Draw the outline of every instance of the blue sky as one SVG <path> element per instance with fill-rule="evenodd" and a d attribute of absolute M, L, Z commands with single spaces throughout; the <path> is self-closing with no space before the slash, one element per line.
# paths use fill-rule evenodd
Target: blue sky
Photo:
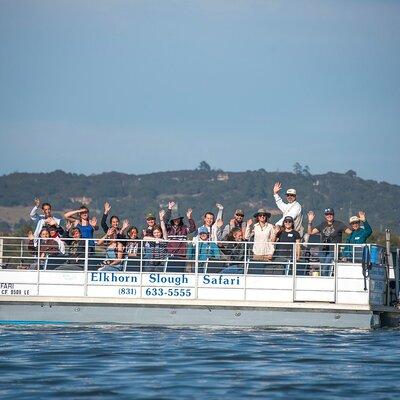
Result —
<path fill-rule="evenodd" d="M 264 168 L 269 171 L 290 171 L 295 161 L 309 165 L 312 173 L 355 170 L 360 177 L 400 184 L 400 1 L 316 1 L 240 0 L 220 1 L 83 1 L 28 1 L 0 0 L 0 134 L 1 144 L 0 175 L 16 171 L 43 172 L 59 169 L 87 174 L 113 170 L 128 173 L 144 173 L 164 170 L 193 169 L 204 159 L 213 167 L 236 171 Z"/>

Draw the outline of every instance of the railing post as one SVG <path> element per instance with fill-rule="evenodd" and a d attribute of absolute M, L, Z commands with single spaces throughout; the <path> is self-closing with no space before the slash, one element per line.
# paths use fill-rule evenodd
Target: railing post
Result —
<path fill-rule="evenodd" d="M 395 284 L 396 296 L 396 300 L 399 301 L 400 282 L 400 249 L 397 249 L 396 260 L 396 264 L 394 272 L 395 272 Z"/>
<path fill-rule="evenodd" d="M 335 252 L 336 254 L 334 258 L 333 272 L 334 274 L 334 302 L 336 305 L 337 301 L 338 281 L 338 270 L 337 266 L 339 257 L 338 253 L 339 251 L 339 244 L 335 244 Z M 353 248 L 353 254 L 354 252 L 354 246 Z"/>
<path fill-rule="evenodd" d="M 0 267 L 3 263 L 3 253 L 4 239 L 2 238 L 0 238 Z"/>
<path fill-rule="evenodd" d="M 140 261 L 139 259 L 140 266 L 139 264 L 140 269 L 139 272 L 140 276 L 140 280 L 139 295 L 141 299 L 143 296 L 142 292 L 143 290 L 143 258 L 144 254 L 143 247 L 143 240 L 140 240 Z"/>
<path fill-rule="evenodd" d="M 41 237 L 37 238 L 38 251 L 37 260 L 37 295 L 39 295 L 40 279 L 40 253 L 41 241 Z"/>
<path fill-rule="evenodd" d="M 198 297 L 198 272 L 199 262 L 198 258 L 199 254 L 199 240 L 196 240 L 195 243 L 195 299 L 199 298 Z"/>
<path fill-rule="evenodd" d="M 244 280 L 244 299 L 246 302 L 247 298 L 247 274 L 248 270 L 247 257 L 247 242 L 245 242 L 244 245 L 245 245 L 244 248 L 243 272 Z"/>
<path fill-rule="evenodd" d="M 89 255 L 89 239 L 85 239 L 85 249 L 84 268 L 85 275 L 84 292 L 84 296 L 87 296 L 88 288 L 88 269 L 89 259 L 88 261 Z"/>
<path fill-rule="evenodd" d="M 295 302 L 296 284 L 297 268 L 296 255 L 295 257 L 296 247 L 296 243 L 294 243 L 292 244 L 293 248 L 293 253 L 292 255 L 293 259 L 293 263 L 292 282 L 292 302 Z"/>

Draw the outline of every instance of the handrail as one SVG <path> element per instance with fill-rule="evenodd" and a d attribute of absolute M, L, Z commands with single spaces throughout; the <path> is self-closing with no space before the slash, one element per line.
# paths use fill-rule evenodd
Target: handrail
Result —
<path fill-rule="evenodd" d="M 140 250 L 132 259 L 125 255 L 113 271 L 99 271 L 99 264 L 104 260 L 114 262 L 116 258 L 108 258 L 104 251 L 115 242 L 132 242 L 132 239 L 118 239 L 108 240 L 106 245 L 97 247 L 97 252 L 92 253 L 89 244 L 89 239 L 80 239 L 84 246 L 84 253 L 77 257 L 70 257 L 68 244 L 74 239 L 66 239 L 66 254 L 56 256 L 47 253 L 47 267 L 44 272 L 40 255 L 46 252 L 46 242 L 42 247 L 42 239 L 38 240 L 34 253 L 20 255 L 21 244 L 25 250 L 28 238 L 4 237 L 2 259 L 8 261 L 11 267 L 3 271 L 19 272 L 36 271 L 34 284 L 38 295 L 52 293 L 57 296 L 61 293 L 71 293 L 69 288 L 82 288 L 81 296 L 97 296 L 108 285 L 105 276 L 117 277 L 110 283 L 109 288 L 117 288 L 119 293 L 101 295 L 110 297 L 133 295 L 139 298 L 168 296 L 171 292 L 175 297 L 176 290 L 168 291 L 161 288 L 175 288 L 174 284 L 150 283 L 156 279 L 172 279 L 189 280 L 185 287 L 189 292 L 180 292 L 192 299 L 198 299 L 213 295 L 214 291 L 229 282 L 224 288 L 229 290 L 228 298 L 247 300 L 262 299 L 263 293 L 268 293 L 276 302 L 282 294 L 287 301 L 322 301 L 339 302 L 343 292 L 338 286 L 338 267 L 343 272 L 353 265 L 357 265 L 358 251 L 367 246 L 375 249 L 377 253 L 376 262 L 379 262 L 379 252 L 383 249 L 377 245 L 362 245 L 315 243 L 301 243 L 300 260 L 296 260 L 296 243 L 275 243 L 275 251 L 273 260 L 253 256 L 253 242 L 233 242 L 227 241 L 213 242 L 215 252 L 219 251 L 221 256 L 215 259 L 211 257 L 211 243 L 207 243 L 207 256 L 203 251 L 203 242 L 197 240 L 159 240 L 172 246 L 176 243 L 188 250 L 183 257 L 175 258 L 167 252 L 160 258 L 155 254 L 146 254 L 148 240 L 134 239 Z M 75 270 L 62 269 L 53 269 L 54 265 L 64 266 L 73 259 L 79 268 Z M 311 266 L 317 266 L 319 274 L 310 275 Z M 123 282 L 138 282 L 118 289 Z M 349 259 L 343 256 L 350 248 Z M 18 269 L 22 266 L 35 268 Z M 351 293 L 353 289 L 349 288 L 346 292 Z M 173 263 L 174 269 L 168 269 Z M 19 251 L 13 252 L 14 247 Z"/>

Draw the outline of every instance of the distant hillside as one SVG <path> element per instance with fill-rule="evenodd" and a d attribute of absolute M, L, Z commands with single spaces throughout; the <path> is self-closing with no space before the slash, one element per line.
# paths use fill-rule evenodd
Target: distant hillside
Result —
<path fill-rule="evenodd" d="M 183 214 L 188 207 L 194 208 L 194 217 L 199 221 L 204 210 L 215 210 L 215 203 L 220 202 L 226 207 L 225 220 L 229 219 L 236 208 L 241 208 L 245 211 L 247 219 L 261 206 L 276 211 L 272 193 L 273 182 L 280 180 L 283 184 L 283 191 L 290 187 L 296 188 L 298 192 L 298 199 L 303 206 L 304 213 L 311 209 L 317 213 L 317 219 L 322 220 L 322 210 L 326 207 L 334 207 L 338 219 L 345 221 L 360 209 L 364 209 L 370 222 L 376 231 L 388 228 L 399 234 L 399 210 L 400 186 L 358 178 L 353 171 L 343 174 L 330 172 L 322 175 L 298 174 L 286 172 L 267 172 L 263 170 L 242 172 L 231 172 L 199 170 L 162 172 L 142 175 L 131 175 L 113 172 L 87 176 L 68 173 L 58 170 L 51 173 L 16 173 L 0 177 L 0 230 L 4 232 L 22 226 L 29 217 L 24 207 L 32 207 L 35 196 L 50 203 L 60 213 L 68 209 L 77 208 L 84 202 L 99 218 L 105 201 L 109 201 L 112 206 L 112 213 L 131 220 L 135 225 L 142 226 L 144 221 L 144 214 L 151 210 L 156 211 L 161 207 L 165 207 L 169 200 L 174 200 Z M 277 221 L 276 215 L 271 221 Z"/>

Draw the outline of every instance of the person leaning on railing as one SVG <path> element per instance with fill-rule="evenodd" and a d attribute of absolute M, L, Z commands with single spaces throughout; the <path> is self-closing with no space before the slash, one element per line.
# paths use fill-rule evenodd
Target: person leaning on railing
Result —
<path fill-rule="evenodd" d="M 352 231 L 346 240 L 346 243 L 351 244 L 365 244 L 368 238 L 372 233 L 372 229 L 366 219 L 366 213 L 363 211 L 359 211 L 357 216 L 350 217 L 349 221 Z M 344 261 L 352 261 L 353 248 L 354 250 L 354 262 L 361 262 L 362 256 L 362 248 L 358 248 L 354 246 L 345 246 L 343 253 Z"/>
<path fill-rule="evenodd" d="M 188 225 L 184 224 L 183 219 L 184 217 L 175 211 L 171 211 L 175 205 L 171 200 L 168 205 L 168 208 L 164 215 L 164 220 L 167 233 L 167 238 L 169 241 L 167 245 L 168 261 L 168 268 L 170 271 L 175 270 L 178 272 L 184 271 L 187 249 L 187 243 L 188 235 L 196 231 L 196 225 L 192 215 L 192 209 L 187 209 L 186 216 L 188 221 Z"/>
<path fill-rule="evenodd" d="M 221 273 L 230 274 L 243 274 L 244 268 L 245 254 L 246 246 L 246 242 L 243 238 L 243 233 L 241 227 L 238 226 L 233 228 L 225 239 L 229 243 L 224 243 L 222 249 L 223 254 L 225 255 L 228 261 L 228 266 L 221 271 Z"/>
<path fill-rule="evenodd" d="M 140 266 L 141 250 L 141 241 L 140 241 L 138 228 L 132 225 L 127 231 L 127 235 L 128 241 L 124 242 L 125 246 L 125 253 L 126 257 L 127 269 L 132 268 L 137 271 Z"/>
<path fill-rule="evenodd" d="M 198 246 L 198 251 L 197 258 L 199 262 L 199 272 L 204 272 L 207 264 L 207 267 L 216 264 L 209 261 L 216 260 L 221 260 L 221 252 L 216 242 L 209 240 L 210 236 L 209 231 L 206 227 L 202 226 L 203 227 L 198 228 L 198 238 L 194 241 L 193 245 L 188 247 L 188 260 L 195 260 L 196 246 Z M 217 264 L 217 266 L 214 266 L 209 270 L 213 272 L 222 269 L 222 264 Z M 191 270 L 193 271 L 193 267 Z"/>
<path fill-rule="evenodd" d="M 278 264 L 274 265 L 274 269 L 273 274 L 277 274 L 279 275 L 285 273 L 287 276 L 290 272 L 290 266 L 293 265 L 293 246 L 295 243 L 295 253 L 296 261 L 298 261 L 300 256 L 300 247 L 301 237 L 298 231 L 294 230 L 294 219 L 290 216 L 286 216 L 283 220 L 283 229 L 276 229 L 276 248 L 274 254 L 274 260 L 283 264 Z"/>
<path fill-rule="evenodd" d="M 312 224 L 316 214 L 312 211 L 308 211 L 308 234 L 312 235 L 320 233 L 322 242 L 327 244 L 322 249 L 319 255 L 320 263 L 322 263 L 321 270 L 321 276 L 330 276 L 331 264 L 334 258 L 334 247 L 330 244 L 342 243 L 343 233 L 349 234 L 352 232 L 350 228 L 346 226 L 342 221 L 335 220 L 333 208 L 325 208 L 324 213 L 325 221 L 314 228 Z"/>
<path fill-rule="evenodd" d="M 56 270 L 75 270 L 79 271 L 83 270 L 84 266 L 85 248 L 85 241 L 81 237 L 81 233 L 78 227 L 72 228 L 70 233 L 71 237 L 67 238 L 63 238 L 67 245 L 67 252 L 65 256 L 68 260 L 64 260 L 64 263 L 56 268 Z"/>
<path fill-rule="evenodd" d="M 271 217 L 271 213 L 267 212 L 265 209 L 261 208 L 254 214 L 254 218 L 258 221 L 254 224 L 253 219 L 248 220 L 246 228 L 245 239 L 248 240 L 253 239 L 254 243 L 253 248 L 253 259 L 256 261 L 271 261 L 274 253 L 275 247 L 274 248 L 275 236 L 274 225 L 273 225 L 267 221 Z"/>
<path fill-rule="evenodd" d="M 32 231 L 28 231 L 28 250 L 32 252 L 33 254 L 38 255 L 38 260 L 30 265 L 28 269 L 47 269 L 47 265 L 50 257 L 54 257 L 65 254 L 65 245 L 62 240 L 58 236 L 51 239 L 49 230 L 43 227 L 39 235 L 40 240 L 36 239 Z"/>
<path fill-rule="evenodd" d="M 80 230 L 82 238 L 86 239 L 93 239 L 94 235 L 94 231 L 98 230 L 97 221 L 96 217 L 89 218 L 89 210 L 86 206 L 82 206 L 80 209 L 69 211 L 64 214 L 64 218 L 72 223 L 74 227 L 78 227 Z M 95 249 L 95 240 L 89 240 L 88 247 L 89 245 L 89 256 L 93 256 Z"/>
<path fill-rule="evenodd" d="M 108 232 L 101 239 L 97 240 L 96 244 L 100 246 L 106 243 L 108 243 L 106 250 L 106 259 L 100 264 L 99 271 L 121 271 L 123 268 L 123 261 L 124 247 L 122 243 L 117 239 L 118 233 L 117 228 L 109 228 Z"/>
<path fill-rule="evenodd" d="M 145 263 L 144 271 L 149 272 L 162 272 L 164 268 L 167 258 L 167 241 L 166 243 L 167 235 L 166 228 L 164 220 L 165 211 L 160 209 L 159 216 L 161 221 L 160 225 L 154 225 L 152 230 L 152 234 L 148 236 L 144 236 L 143 240 L 145 240 L 144 245 L 144 258 L 149 259 Z"/>
<path fill-rule="evenodd" d="M 117 232 L 117 239 L 121 239 L 125 238 L 124 234 L 122 233 L 125 227 L 125 230 L 129 225 L 128 221 L 124 219 L 122 228 L 119 226 L 120 222 L 119 216 L 113 215 L 110 218 L 110 227 L 115 228 Z M 106 202 L 104 204 L 104 210 L 101 221 L 101 226 L 105 234 L 106 232 L 107 234 L 109 227 L 107 221 L 108 215 L 111 209 L 111 207 L 110 203 Z"/>

